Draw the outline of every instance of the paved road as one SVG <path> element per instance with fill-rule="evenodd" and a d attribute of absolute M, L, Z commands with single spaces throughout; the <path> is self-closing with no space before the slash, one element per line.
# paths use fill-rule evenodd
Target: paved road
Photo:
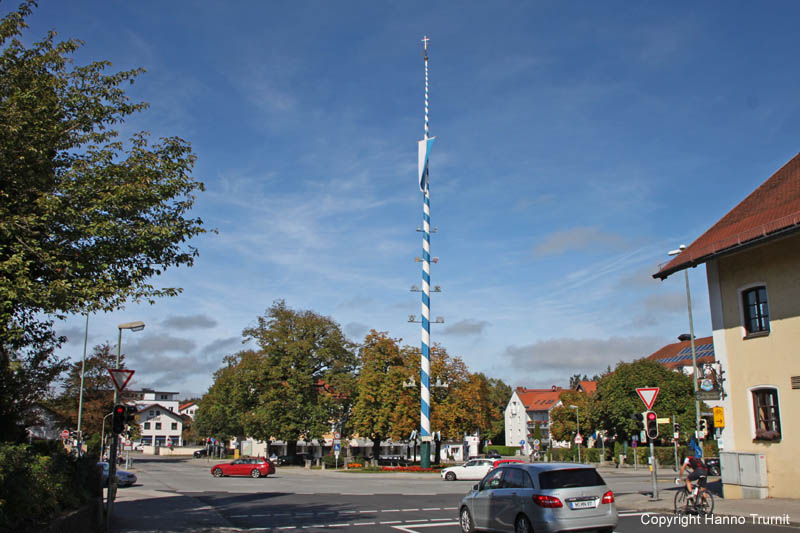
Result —
<path fill-rule="evenodd" d="M 129 533 L 143 531 L 321 531 L 366 532 L 449 533 L 460 531 L 457 520 L 460 499 L 476 481 L 445 482 L 435 475 L 411 474 L 361 474 L 312 470 L 296 467 L 280 467 L 275 475 L 260 479 L 242 478 L 214 478 L 209 473 L 214 461 L 139 456 L 133 466 L 140 482 L 132 488 L 120 489 L 112 523 L 112 531 Z M 617 531 L 624 532 L 669 529 L 677 531 L 764 531 L 766 526 L 747 523 L 741 525 L 668 522 L 628 509 L 620 512 L 621 519 Z M 616 494 L 638 494 L 650 488 L 649 474 L 645 471 L 639 473 L 607 471 L 602 474 Z M 665 490 L 674 474 L 666 471 L 659 484 Z"/>

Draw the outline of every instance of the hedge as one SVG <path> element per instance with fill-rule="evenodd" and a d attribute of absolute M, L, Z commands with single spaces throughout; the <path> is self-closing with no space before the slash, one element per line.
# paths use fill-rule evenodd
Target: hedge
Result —
<path fill-rule="evenodd" d="M 502 456 L 516 456 L 520 450 L 520 446 L 508 446 L 496 445 L 486 446 L 485 452 L 487 453 L 493 450 L 498 452 Z"/>
<path fill-rule="evenodd" d="M 34 529 L 68 511 L 78 508 L 101 495 L 100 475 L 96 465 L 97 457 L 91 456 L 75 459 L 67 455 L 62 447 L 44 443 L 18 445 L 2 443 L 0 447 L 0 530 L 12 530 L 19 531 Z"/>

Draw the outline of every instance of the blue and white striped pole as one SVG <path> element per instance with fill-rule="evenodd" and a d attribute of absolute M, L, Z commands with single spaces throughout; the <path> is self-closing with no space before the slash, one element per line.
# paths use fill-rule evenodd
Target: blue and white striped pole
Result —
<path fill-rule="evenodd" d="M 421 403 L 420 434 L 422 442 L 421 449 L 421 467 L 430 468 L 430 451 L 431 439 L 430 414 L 430 263 L 431 259 L 430 250 L 430 201 L 428 171 L 428 159 L 430 147 L 433 140 L 429 135 L 429 86 L 427 45 L 429 40 L 426 35 L 422 40 L 424 45 L 425 81 L 425 96 L 424 139 L 419 142 L 419 155 L 420 187 L 424 195 L 422 274 L 421 333 L 421 368 L 420 372 L 421 388 Z"/>

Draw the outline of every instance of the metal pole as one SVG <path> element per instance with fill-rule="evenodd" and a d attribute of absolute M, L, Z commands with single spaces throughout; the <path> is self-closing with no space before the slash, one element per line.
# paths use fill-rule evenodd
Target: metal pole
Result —
<path fill-rule="evenodd" d="M 650 465 L 652 485 L 652 500 L 658 500 L 659 498 L 658 492 L 657 477 L 656 463 L 654 449 L 654 443 L 652 439 L 650 439 L 650 452 L 651 460 L 650 458 L 651 465 Z"/>
<path fill-rule="evenodd" d="M 116 360 L 116 364 L 115 369 L 119 369 L 120 364 L 121 352 L 121 348 L 122 328 L 118 328 L 119 333 L 118 338 L 118 348 Z M 114 404 L 117 405 L 118 393 L 115 386 L 114 397 Z"/>
<path fill-rule="evenodd" d="M 83 443 L 82 432 L 82 409 L 85 373 L 85 363 L 87 350 L 88 338 L 89 312 L 86 312 L 86 322 L 83 354 L 80 385 L 78 419 L 77 425 L 78 439 L 78 456 L 82 455 L 82 447 Z"/>
<path fill-rule="evenodd" d="M 109 413 L 103 417 L 102 427 L 101 438 L 101 459 L 103 456 L 105 447 L 104 434 L 104 429 L 105 421 L 107 417 L 112 415 L 114 413 Z"/>
<path fill-rule="evenodd" d="M 423 146 L 425 159 L 421 168 L 420 185 L 424 194 L 423 217 L 422 289 L 421 318 L 421 367 L 420 371 L 421 387 L 421 415 L 420 420 L 421 456 L 421 468 L 430 468 L 430 446 L 431 442 L 430 421 L 430 391 L 429 387 L 430 365 L 430 219 L 430 201 L 427 158 L 429 142 L 429 126 L 428 113 L 429 107 L 427 37 L 423 39 L 424 47 L 425 79 L 425 114 Z"/>
<path fill-rule="evenodd" d="M 694 336 L 693 320 L 688 272 L 688 268 L 684 270 L 686 287 L 689 322 L 690 330 L 690 342 L 692 358 L 694 395 L 695 401 L 695 417 L 696 421 L 695 430 L 695 436 L 697 436 L 700 428 L 700 408 L 698 396 L 698 374 Z"/>
<path fill-rule="evenodd" d="M 579 408 L 576 408 L 576 419 L 577 435 L 580 435 L 579 426 Z M 578 447 L 577 449 L 578 453 L 578 463 L 582 462 L 581 461 L 581 442 L 577 443 Z"/>
<path fill-rule="evenodd" d="M 678 472 L 678 450 L 677 452 L 678 444 L 678 440 L 675 435 L 675 414 L 672 415 L 673 429 L 674 454 L 674 471 Z"/>

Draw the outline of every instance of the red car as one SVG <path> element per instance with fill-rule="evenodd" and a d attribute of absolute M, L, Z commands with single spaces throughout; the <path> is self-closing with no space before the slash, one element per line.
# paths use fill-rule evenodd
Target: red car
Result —
<path fill-rule="evenodd" d="M 524 463 L 525 461 L 514 459 L 500 459 L 502 460 L 498 460 L 494 461 L 493 466 L 495 468 L 502 464 L 509 463 Z"/>
<path fill-rule="evenodd" d="M 258 457 L 260 458 L 241 458 L 228 463 L 217 464 L 211 468 L 212 475 L 216 477 L 229 476 L 249 476 L 255 478 L 264 477 L 275 473 L 275 467 L 273 463 L 267 459 Z"/>

